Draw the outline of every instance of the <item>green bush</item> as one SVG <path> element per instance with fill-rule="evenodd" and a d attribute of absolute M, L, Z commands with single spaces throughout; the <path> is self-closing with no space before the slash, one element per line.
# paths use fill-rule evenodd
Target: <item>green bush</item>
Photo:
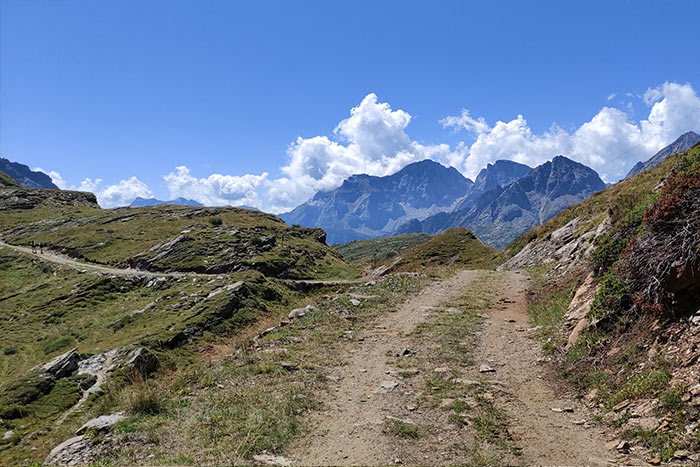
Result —
<path fill-rule="evenodd" d="M 219 226 L 223 224 L 223 219 L 220 217 L 213 217 L 209 219 L 210 224 L 213 226 Z"/>
<path fill-rule="evenodd" d="M 611 314 L 617 314 L 627 310 L 631 305 L 631 300 L 627 285 L 623 280 L 619 278 L 612 272 L 608 272 L 600 279 L 600 287 L 591 305 L 590 315 L 595 318 L 601 319 Z"/>
<path fill-rule="evenodd" d="M 3 354 L 7 356 L 12 355 L 17 353 L 17 348 L 13 346 L 8 346 L 3 349 Z"/>
<path fill-rule="evenodd" d="M 44 353 L 47 355 L 64 348 L 71 344 L 73 342 L 73 338 L 69 336 L 64 336 L 56 339 L 51 342 L 44 347 Z"/>

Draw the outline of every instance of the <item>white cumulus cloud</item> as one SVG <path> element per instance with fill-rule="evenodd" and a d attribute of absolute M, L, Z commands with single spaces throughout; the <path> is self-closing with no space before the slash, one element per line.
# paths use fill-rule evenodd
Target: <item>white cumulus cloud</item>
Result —
<path fill-rule="evenodd" d="M 151 198 L 153 194 L 147 185 L 136 177 L 133 176 L 127 179 L 124 179 L 115 184 L 105 185 L 103 180 L 98 178 L 94 180 L 89 178 L 84 179 L 77 187 L 73 186 L 69 188 L 84 191 L 94 192 L 101 207 L 106 208 L 110 208 L 129 205 L 136 197 Z"/>
<path fill-rule="evenodd" d="M 217 174 L 213 174 L 205 178 L 197 178 L 191 175 L 189 169 L 185 166 L 180 166 L 164 177 L 172 198 L 182 197 L 195 200 L 206 205 L 246 205 L 256 207 L 262 207 L 257 190 L 267 182 L 268 174 L 235 176 Z"/>
<path fill-rule="evenodd" d="M 633 122 L 627 113 L 614 107 L 604 107 L 590 120 L 571 132 L 567 132 L 555 124 L 546 132 L 540 135 L 534 134 L 522 114 L 508 122 L 499 121 L 490 127 L 483 118 L 473 118 L 467 109 L 463 109 L 460 115 L 447 117 L 440 121 L 444 127 L 461 128 L 475 135 L 476 141 L 464 151 L 466 157 L 462 170 L 468 176 L 474 177 L 485 165 L 498 159 L 509 159 L 535 166 L 561 154 L 588 165 L 600 173 L 603 178 L 609 181 L 617 180 L 624 176 L 636 161 L 645 160 L 686 131 L 700 129 L 700 100 L 690 84 L 666 83 L 658 87 L 647 90 L 643 97 L 644 103 L 650 107 L 648 117 L 638 122 Z"/>

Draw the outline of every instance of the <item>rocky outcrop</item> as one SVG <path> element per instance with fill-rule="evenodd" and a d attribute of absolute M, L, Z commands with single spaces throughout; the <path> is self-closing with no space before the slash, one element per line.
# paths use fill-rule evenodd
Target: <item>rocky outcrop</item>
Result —
<path fill-rule="evenodd" d="M 599 285 L 595 279 L 594 274 L 590 273 L 581 285 L 577 290 L 564 316 L 564 320 L 565 328 L 570 329 L 565 350 L 569 351 L 577 341 L 583 331 L 590 327 L 591 321 L 588 315 Z"/>
<path fill-rule="evenodd" d="M 76 436 L 68 439 L 55 447 L 49 454 L 44 462 L 45 465 L 75 466 L 80 465 L 87 465 L 93 462 L 103 447 L 95 443 L 92 436 L 88 436 L 87 433 L 93 434 L 100 433 L 102 434 L 110 432 L 113 426 L 127 418 L 122 412 L 100 416 L 87 422 L 76 431 Z M 106 438 L 103 442 L 110 442 Z"/>
<path fill-rule="evenodd" d="M 57 378 L 63 378 L 73 373 L 78 368 L 78 364 L 80 360 L 80 356 L 77 353 L 77 347 L 63 354 L 57 356 L 48 362 L 37 367 L 34 368 L 37 370 L 42 371 L 52 375 Z"/>
<path fill-rule="evenodd" d="M 581 231 L 581 222 L 578 218 L 574 218 L 565 225 L 554 231 L 549 237 L 538 242 L 528 243 L 524 248 L 497 269 L 502 270 L 510 270 L 525 269 L 554 263 L 554 269 L 561 273 L 567 272 L 582 260 L 587 258 L 593 250 L 593 242 L 610 228 L 609 219 L 605 220 L 591 230 Z"/>
<path fill-rule="evenodd" d="M 33 188 L 0 188 L 0 210 L 31 209 L 38 207 L 73 206 L 80 206 L 99 207 L 96 197 L 93 193 L 83 192 L 45 189 Z"/>

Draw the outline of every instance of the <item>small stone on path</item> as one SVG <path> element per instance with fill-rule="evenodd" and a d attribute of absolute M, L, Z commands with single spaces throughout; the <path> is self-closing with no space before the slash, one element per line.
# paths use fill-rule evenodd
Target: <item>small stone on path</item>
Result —
<path fill-rule="evenodd" d="M 481 366 L 480 364 L 479 372 L 482 373 L 488 373 L 495 372 L 496 370 L 490 366 L 486 364 L 482 364 Z"/>

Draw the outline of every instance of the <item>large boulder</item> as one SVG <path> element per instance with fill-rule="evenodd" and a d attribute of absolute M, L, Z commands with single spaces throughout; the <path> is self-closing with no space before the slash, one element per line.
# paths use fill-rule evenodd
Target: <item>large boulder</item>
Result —
<path fill-rule="evenodd" d="M 74 348 L 65 353 L 57 356 L 48 362 L 35 368 L 52 375 L 57 378 L 62 378 L 70 375 L 77 369 L 80 361 L 80 356 L 76 353 L 77 348 Z"/>
<path fill-rule="evenodd" d="M 88 465 L 92 460 L 94 455 L 93 450 L 93 440 L 83 435 L 80 435 L 67 440 L 55 447 L 49 454 L 44 462 L 45 465 L 75 466 L 80 465 Z"/>
<path fill-rule="evenodd" d="M 144 376 L 148 376 L 154 372 L 159 368 L 160 363 L 157 357 L 145 347 L 139 347 L 129 352 L 126 356 L 123 367 L 134 371 Z"/>
<path fill-rule="evenodd" d="M 76 435 L 81 435 L 87 431 L 90 430 L 97 432 L 110 430 L 112 426 L 126 419 L 126 417 L 123 412 L 119 412 L 100 416 L 89 421 L 76 431 Z"/>

